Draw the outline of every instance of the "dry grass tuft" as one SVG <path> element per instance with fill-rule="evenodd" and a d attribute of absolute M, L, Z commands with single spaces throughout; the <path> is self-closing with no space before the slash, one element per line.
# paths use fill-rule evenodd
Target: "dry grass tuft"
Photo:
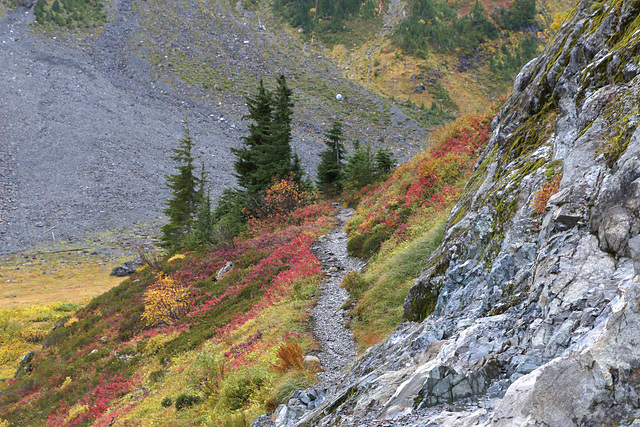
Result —
<path fill-rule="evenodd" d="M 301 346 L 295 342 L 287 342 L 280 346 L 277 352 L 278 359 L 274 367 L 278 372 L 285 372 L 293 370 L 303 370 L 303 352 Z"/>

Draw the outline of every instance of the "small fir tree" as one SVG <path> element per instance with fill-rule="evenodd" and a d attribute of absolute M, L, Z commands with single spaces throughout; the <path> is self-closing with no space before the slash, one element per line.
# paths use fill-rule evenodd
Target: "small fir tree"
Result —
<path fill-rule="evenodd" d="M 244 138 L 243 148 L 231 150 L 237 156 L 234 165 L 238 182 L 250 195 L 257 195 L 271 185 L 273 177 L 293 176 L 296 180 L 300 181 L 302 177 L 302 171 L 299 160 L 296 155 L 292 153 L 291 145 L 292 137 L 291 127 L 293 112 L 292 90 L 287 86 L 285 76 L 281 75 L 277 80 L 277 87 L 274 93 L 267 90 L 261 80 L 257 94 L 253 97 L 246 98 L 249 114 L 245 117 L 254 122 L 249 125 L 249 135 Z"/>
<path fill-rule="evenodd" d="M 354 151 L 348 158 L 344 170 L 343 186 L 348 189 L 355 190 L 359 189 L 374 182 L 375 180 L 375 170 L 370 145 L 366 145 L 366 147 L 361 147 L 357 140 L 354 144 Z"/>
<path fill-rule="evenodd" d="M 266 180 L 267 186 L 271 185 L 273 177 L 277 176 L 282 177 L 288 176 L 293 170 L 293 158 L 291 146 L 292 138 L 292 131 L 291 126 L 293 114 L 293 108 L 292 93 L 291 89 L 287 86 L 285 77 L 282 74 L 277 80 L 277 87 L 274 94 L 274 113 L 269 144 L 265 146 L 266 150 L 263 151 L 262 165 L 262 179 Z"/>
<path fill-rule="evenodd" d="M 339 191 L 342 187 L 341 183 L 344 165 L 344 146 L 343 142 L 344 138 L 342 121 L 334 121 L 331 128 L 325 134 L 327 149 L 320 153 L 321 160 L 317 168 L 318 184 L 325 189 L 331 188 Z"/>
<path fill-rule="evenodd" d="M 213 215 L 211 203 L 210 193 L 208 192 L 203 198 L 199 208 L 197 214 L 191 237 L 190 243 L 194 245 L 206 245 L 215 243 L 214 228 L 216 223 Z"/>
<path fill-rule="evenodd" d="M 161 228 L 163 234 L 161 246 L 172 250 L 179 247 L 185 235 L 191 231 L 194 218 L 198 209 L 201 196 L 198 190 L 199 180 L 194 174 L 194 160 L 191 153 L 193 144 L 190 134 L 187 119 L 184 123 L 184 133 L 183 138 L 179 140 L 180 145 L 172 150 L 175 154 L 170 158 L 177 163 L 175 174 L 166 176 L 167 184 L 171 191 L 171 197 L 166 203 L 165 213 L 170 221 Z"/>
<path fill-rule="evenodd" d="M 198 206 L 194 223 L 193 229 L 186 239 L 186 244 L 191 246 L 211 244 L 215 243 L 214 231 L 215 223 L 214 215 L 212 211 L 210 192 L 206 188 L 208 180 L 204 165 L 202 164 L 199 182 L 199 189 L 197 194 Z"/>
<path fill-rule="evenodd" d="M 250 193 L 255 193 L 262 189 L 257 177 L 260 165 L 259 164 L 258 154 L 263 146 L 269 143 L 273 116 L 272 95 L 264 86 L 262 78 L 259 84 L 257 95 L 246 98 L 248 113 L 244 118 L 251 120 L 248 129 L 249 134 L 243 138 L 243 147 L 238 149 L 231 148 L 232 153 L 237 157 L 233 165 L 236 172 L 236 177 L 239 185 Z"/>
<path fill-rule="evenodd" d="M 378 179 L 384 179 L 390 172 L 393 168 L 395 163 L 392 152 L 388 148 L 380 147 L 376 152 L 375 158 L 375 162 L 376 174 L 378 175 Z"/>

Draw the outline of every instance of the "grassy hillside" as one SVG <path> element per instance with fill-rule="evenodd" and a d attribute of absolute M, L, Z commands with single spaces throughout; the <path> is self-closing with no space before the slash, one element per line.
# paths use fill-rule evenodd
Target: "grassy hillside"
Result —
<path fill-rule="evenodd" d="M 349 305 L 352 328 L 361 350 L 385 339 L 400 322 L 403 311 L 402 304 L 415 278 L 419 275 L 431 253 L 438 245 L 443 235 L 446 219 L 451 208 L 461 195 L 475 162 L 477 149 L 488 140 L 492 116 L 488 114 L 462 116 L 452 123 L 440 129 L 432 139 L 430 149 L 419 154 L 411 161 L 398 167 L 386 181 L 366 188 L 358 195 L 360 199 L 355 216 L 349 221 L 346 227 L 350 237 L 348 247 L 350 254 L 371 258 L 365 274 L 350 273 L 343 282 L 343 286 L 350 292 L 351 298 Z"/>
<path fill-rule="evenodd" d="M 40 314 L 39 321 L 55 320 L 57 328 L 49 334 L 32 334 L 31 339 L 42 347 L 34 361 L 14 379 L 6 372 L 0 404 L 2 418 L 11 425 L 50 426 L 121 425 L 129 425 L 130 420 L 147 425 L 216 425 L 236 419 L 251 418 L 280 403 L 296 388 L 311 385 L 315 366 L 302 365 L 302 354 L 315 348 L 306 324 L 308 315 L 306 310 L 321 274 L 318 261 L 309 250 L 310 244 L 332 225 L 329 204 L 320 202 L 296 211 L 280 223 L 260 224 L 259 232 L 249 231 L 244 239 L 216 249 L 203 249 L 166 259 L 155 269 L 148 266 L 73 314 L 75 307 L 51 306 L 48 313 Z M 39 313 L 27 310 L 10 312 L 26 323 Z M 233 261 L 233 269 L 218 281 L 215 275 L 227 261 Z"/>
<path fill-rule="evenodd" d="M 0 400 L 1 418 L 9 423 L 29 426 L 184 425 L 241 425 L 284 402 L 294 390 L 314 383 L 316 366 L 303 364 L 302 354 L 319 350 L 310 333 L 308 316 L 316 286 L 322 275 L 318 259 L 310 252 L 310 244 L 333 225 L 329 203 L 318 201 L 274 221 L 250 220 L 248 230 L 240 239 L 230 240 L 220 246 L 193 250 L 148 266 L 78 310 L 78 305 L 60 304 L 3 311 L 2 355 L 7 360 Z M 356 195 L 360 200 L 356 215 L 348 224 L 350 253 L 370 258 L 367 272 L 348 274 L 342 284 L 350 293 L 351 326 L 362 349 L 385 338 L 400 321 L 403 301 L 409 288 L 442 237 L 447 213 L 461 193 L 475 159 L 476 149 L 488 139 L 490 115 L 466 115 L 439 131 L 428 149 L 410 162 L 397 168 L 386 181 L 367 187 Z M 17 358 L 28 349 L 37 350 L 35 359 L 12 378 Z M 217 281 L 218 271 L 230 260 L 234 267 Z"/>
<path fill-rule="evenodd" d="M 376 92 L 403 102 L 407 111 L 417 117 L 424 126 L 442 122 L 438 114 L 429 113 L 433 104 L 449 111 L 466 113 L 482 111 L 508 91 L 513 77 L 525 63 L 539 52 L 551 33 L 549 29 L 575 2 L 568 0 L 533 2 L 508 0 L 479 2 L 477 7 L 474 1 L 448 2 L 433 0 L 383 3 L 387 16 L 384 26 L 377 29 L 376 36 L 362 43 L 353 40 L 332 46 L 332 56 L 345 75 Z M 514 20 L 515 10 L 523 4 L 534 5 L 536 10 Z M 428 108 L 417 110 L 422 104 Z M 480 20 L 477 11 L 483 13 Z"/>

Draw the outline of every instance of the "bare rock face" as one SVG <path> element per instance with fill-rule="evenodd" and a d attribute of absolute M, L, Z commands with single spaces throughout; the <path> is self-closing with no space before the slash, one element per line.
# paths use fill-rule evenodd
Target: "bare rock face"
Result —
<path fill-rule="evenodd" d="M 386 342 L 369 349 L 353 367 L 341 390 L 327 398 L 318 409 L 304 418 L 301 425 L 410 425 L 554 426 L 629 425 L 640 416 L 640 142 L 640 71 L 636 59 L 640 51 L 640 0 L 602 1 L 582 0 L 540 57 L 525 66 L 516 80 L 514 90 L 493 123 L 493 132 L 462 198 L 452 212 L 442 246 L 431 256 L 405 302 L 405 321 Z M 559 191 L 549 199 L 545 212 L 538 215 L 531 205 L 538 190 L 555 176 L 561 176 Z"/>

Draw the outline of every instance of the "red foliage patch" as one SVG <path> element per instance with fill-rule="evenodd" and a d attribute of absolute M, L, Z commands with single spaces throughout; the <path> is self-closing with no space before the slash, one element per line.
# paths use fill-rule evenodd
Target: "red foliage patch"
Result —
<path fill-rule="evenodd" d="M 106 412 L 111 402 L 115 399 L 130 392 L 133 387 L 133 380 L 124 378 L 116 375 L 109 379 L 99 378 L 97 386 L 83 398 L 79 401 L 77 405 L 87 405 L 87 410 L 68 420 L 71 408 L 65 407 L 58 408 L 57 412 L 49 415 L 47 422 L 47 427 L 68 427 L 80 425 L 96 419 Z"/>
<path fill-rule="evenodd" d="M 358 209 L 361 213 L 349 225 L 350 238 L 360 234 L 371 234 L 374 229 L 379 230 L 381 225 L 388 234 L 400 237 L 406 232 L 408 226 L 407 222 L 417 211 L 428 209 L 440 210 L 449 205 L 458 197 L 461 190 L 460 178 L 468 176 L 475 158 L 473 153 L 489 139 L 491 118 L 486 115 L 471 115 L 461 117 L 452 124 L 443 128 L 436 135 L 431 149 L 416 156 L 412 161 L 397 168 L 387 181 L 375 186 L 370 186 L 362 191 Z"/>

